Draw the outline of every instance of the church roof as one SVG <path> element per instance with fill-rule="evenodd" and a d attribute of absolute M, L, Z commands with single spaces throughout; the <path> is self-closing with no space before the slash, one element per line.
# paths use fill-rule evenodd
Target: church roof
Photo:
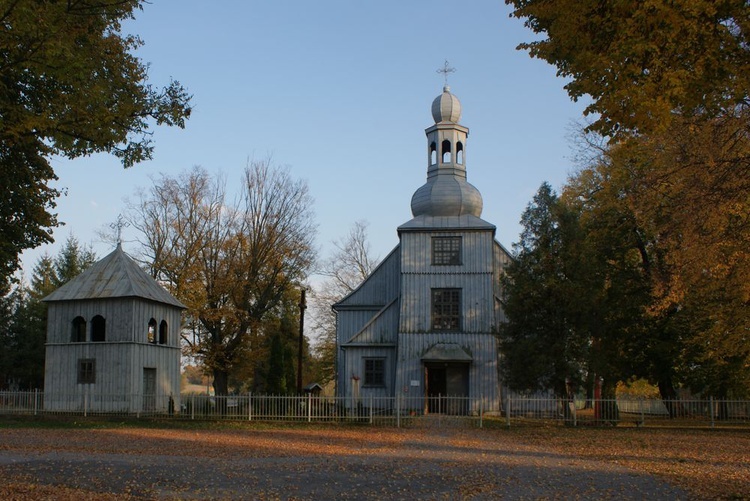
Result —
<path fill-rule="evenodd" d="M 126 254 L 119 243 L 116 249 L 76 277 L 65 284 L 43 299 L 45 302 L 119 298 L 132 297 L 150 300 L 185 309 L 187 307 L 175 298 L 142 269 L 138 265 L 135 261 Z"/>
<path fill-rule="evenodd" d="M 482 213 L 483 201 L 480 192 L 472 185 L 460 177 L 447 175 L 439 175 L 422 186 L 414 193 L 411 203 L 412 212 L 414 216 L 426 215 L 433 216 L 458 216 L 469 214 L 479 217 Z"/>
<path fill-rule="evenodd" d="M 402 225 L 398 227 L 398 231 L 407 230 L 432 230 L 436 228 L 443 230 L 489 230 L 496 231 L 496 226 L 480 218 L 470 214 L 466 214 L 459 216 L 437 216 L 423 215 L 417 216 Z"/>

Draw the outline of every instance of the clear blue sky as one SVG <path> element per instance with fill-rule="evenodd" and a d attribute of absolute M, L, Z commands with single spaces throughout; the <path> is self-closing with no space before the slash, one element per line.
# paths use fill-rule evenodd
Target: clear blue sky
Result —
<path fill-rule="evenodd" d="M 274 163 L 289 166 L 294 177 L 306 179 L 315 200 L 321 258 L 331 250 L 330 242 L 343 236 L 355 220 L 369 220 L 373 252 L 383 258 L 397 243 L 396 227 L 411 219 L 410 202 L 413 192 L 425 182 L 427 165 L 424 129 L 432 125 L 430 103 L 442 91 L 443 77 L 436 72 L 447 58 L 457 71 L 449 76 L 449 85 L 464 107 L 461 123 L 471 129 L 465 150 L 469 181 L 479 189 L 484 199 L 483 218 L 497 226 L 497 239 L 508 248 L 518 239 L 521 212 L 544 180 L 559 188 L 573 168 L 569 137 L 572 124 L 581 118 L 583 104 L 571 102 L 553 68 L 514 47 L 534 37 L 520 20 L 509 18 L 510 9 L 501 0 L 445 1 L 252 1 L 158 0 L 146 6 L 124 30 L 140 35 L 145 43 L 138 55 L 151 64 L 150 82 L 161 87 L 172 77 L 185 85 L 194 96 L 194 112 L 185 129 L 161 128 L 155 130 L 155 158 L 125 171 L 116 159 L 103 155 L 70 161 L 54 158 L 53 164 L 67 195 L 59 200 L 57 211 L 65 226 L 55 230 L 56 243 L 23 254 L 26 275 L 44 250 L 54 255 L 71 231 L 83 244 L 91 242 L 100 258 L 112 249 L 97 240 L 96 231 L 115 221 L 124 208 L 123 199 L 150 183 L 149 176 L 163 172 L 176 174 L 195 165 L 224 173 L 230 181 L 237 180 L 248 159 L 272 156 Z M 133 232 L 126 229 L 123 235 L 125 251 L 135 252 Z"/>

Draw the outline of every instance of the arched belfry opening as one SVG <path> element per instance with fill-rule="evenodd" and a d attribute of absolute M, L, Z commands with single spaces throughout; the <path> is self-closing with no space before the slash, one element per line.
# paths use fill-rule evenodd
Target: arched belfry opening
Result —
<path fill-rule="evenodd" d="M 156 344 L 157 340 L 156 335 L 157 321 L 153 318 L 151 318 L 148 323 L 147 334 L 147 341 L 152 344 Z"/>
<path fill-rule="evenodd" d="M 86 342 L 86 322 L 84 318 L 80 316 L 76 316 L 72 321 L 71 328 L 71 342 L 78 342 L 76 343 Z"/>
<path fill-rule="evenodd" d="M 429 161 L 429 165 L 436 165 L 437 163 L 437 147 L 435 142 L 434 141 L 430 143 L 429 150 L 429 154 L 430 156 Z"/>
<path fill-rule="evenodd" d="M 106 341 L 106 321 L 104 317 L 100 315 L 97 315 L 92 318 L 91 323 L 91 342 L 102 342 Z"/>
<path fill-rule="evenodd" d="M 167 344 L 168 338 L 168 325 L 166 321 L 162 320 L 159 325 L 159 339 L 158 344 L 162 345 Z"/>
<path fill-rule="evenodd" d="M 458 141 L 456 145 L 456 163 L 461 164 L 465 163 L 464 162 L 464 151 L 462 142 Z"/>
<path fill-rule="evenodd" d="M 441 147 L 441 151 L 442 163 L 451 163 L 451 145 L 450 141 L 446 139 L 442 141 Z"/>

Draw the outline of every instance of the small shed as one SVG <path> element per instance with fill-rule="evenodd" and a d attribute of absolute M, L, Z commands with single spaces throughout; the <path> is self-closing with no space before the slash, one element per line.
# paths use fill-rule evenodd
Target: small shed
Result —
<path fill-rule="evenodd" d="M 186 307 L 137 265 L 118 245 L 114 251 L 44 299 L 48 306 L 44 406 L 47 411 L 82 411 L 112 413 L 168 412 L 179 408 L 180 374 L 180 341 L 181 313 Z"/>

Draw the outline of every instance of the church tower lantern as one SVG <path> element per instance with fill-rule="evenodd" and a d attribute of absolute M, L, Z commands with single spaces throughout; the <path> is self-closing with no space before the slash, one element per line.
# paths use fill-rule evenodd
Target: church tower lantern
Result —
<path fill-rule="evenodd" d="M 466 181 L 466 145 L 469 129 L 459 124 L 461 113 L 461 104 L 457 97 L 450 92 L 450 87 L 446 85 L 442 93 L 433 101 L 431 110 L 435 124 L 426 129 L 428 159 L 427 182 L 414 193 L 411 203 L 412 214 L 416 217 L 421 215 L 432 216 L 453 216 L 472 215 L 480 218 L 483 205 L 481 194 L 475 187 Z"/>

